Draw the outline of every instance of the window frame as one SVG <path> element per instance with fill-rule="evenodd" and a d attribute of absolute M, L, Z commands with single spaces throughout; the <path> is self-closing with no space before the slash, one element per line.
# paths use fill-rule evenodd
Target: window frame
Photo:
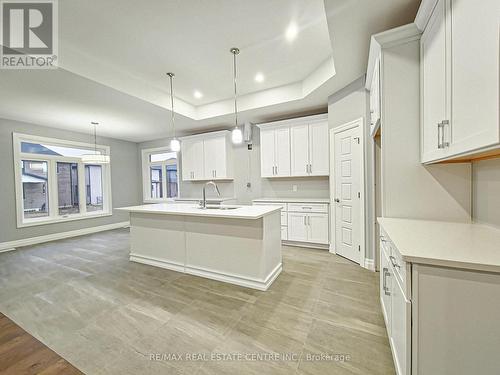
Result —
<path fill-rule="evenodd" d="M 142 169 L 143 191 L 143 203 L 150 203 L 173 202 L 180 197 L 181 190 L 180 187 L 180 153 L 171 150 L 171 148 L 167 146 L 151 148 L 141 150 L 142 160 Z M 165 152 L 177 154 L 177 198 L 167 198 L 167 184 L 166 161 L 158 162 L 150 162 L 150 156 L 153 154 L 162 153 Z M 162 170 L 162 194 L 163 198 L 152 198 L 151 193 L 151 178 L 150 167 L 154 166 L 161 166 Z"/>
<path fill-rule="evenodd" d="M 85 164 L 77 157 L 71 157 L 30 153 L 21 152 L 21 142 L 40 143 L 44 143 L 56 146 L 84 148 L 91 150 L 95 149 L 93 143 L 79 142 L 39 136 L 17 133 L 13 133 L 13 146 L 14 178 L 16 201 L 16 216 L 17 228 L 27 227 L 50 224 L 108 216 L 112 216 L 111 164 L 100 164 L 102 168 L 103 211 L 99 211 L 87 212 L 86 201 L 85 170 Z M 49 209 L 49 215 L 45 217 L 24 219 L 23 187 L 21 170 L 20 166 L 22 160 L 45 161 L 48 165 L 48 177 L 47 182 Z M 65 162 L 78 164 L 78 191 L 80 212 L 76 214 L 59 215 L 57 168 L 57 162 Z M 106 145 L 97 145 L 97 150 L 110 155 L 110 147 Z"/>

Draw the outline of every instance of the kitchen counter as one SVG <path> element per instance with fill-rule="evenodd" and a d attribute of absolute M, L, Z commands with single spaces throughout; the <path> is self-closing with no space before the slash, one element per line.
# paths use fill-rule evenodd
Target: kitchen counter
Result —
<path fill-rule="evenodd" d="M 164 215 L 196 216 L 205 217 L 243 219 L 248 219 L 253 220 L 258 219 L 277 211 L 280 211 L 280 208 L 269 206 L 250 206 L 240 205 L 236 206 L 230 205 L 222 205 L 227 208 L 236 207 L 233 209 L 202 209 L 198 208 L 198 205 L 169 203 L 159 203 L 157 204 L 149 204 L 129 207 L 117 208 L 117 210 L 127 211 L 133 213 L 142 213 Z"/>
<path fill-rule="evenodd" d="M 224 205 L 220 207 L 237 207 L 231 210 L 211 209 L 200 209 L 197 204 L 160 203 L 120 208 L 118 210 L 127 211 L 130 215 L 130 260 L 136 262 L 260 290 L 267 290 L 282 270 L 280 207 L 270 206 L 230 206 Z"/>
<path fill-rule="evenodd" d="M 236 198 L 218 197 L 212 197 L 210 198 L 206 198 L 206 201 L 209 202 L 221 203 L 223 202 L 236 201 Z M 202 198 L 186 198 L 181 197 L 172 199 L 176 202 L 198 202 L 202 200 Z"/>
<path fill-rule="evenodd" d="M 286 203 L 321 203 L 325 204 L 326 203 L 330 203 L 330 199 L 328 198 L 260 198 L 258 199 L 254 199 L 253 202 L 268 202 L 273 203 L 271 202 Z"/>
<path fill-rule="evenodd" d="M 378 222 L 398 250 L 405 261 L 413 263 L 451 267 L 500 273 L 500 230 L 484 225 L 469 223 L 460 223 L 433 221 L 390 218 L 378 218 Z"/>

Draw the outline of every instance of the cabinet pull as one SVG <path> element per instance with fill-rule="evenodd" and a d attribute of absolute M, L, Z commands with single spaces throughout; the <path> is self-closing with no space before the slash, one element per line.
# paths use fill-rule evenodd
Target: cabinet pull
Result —
<path fill-rule="evenodd" d="M 383 287 L 385 295 L 390 295 L 390 293 L 387 286 L 386 285 L 386 276 L 390 276 L 390 273 L 388 272 L 388 268 L 383 267 Z"/>
<path fill-rule="evenodd" d="M 442 124 L 442 144 L 441 142 L 442 148 L 445 148 L 450 146 L 450 143 L 446 141 L 445 140 L 445 126 L 449 126 L 450 124 L 449 120 L 443 120 L 441 124 Z"/>
<path fill-rule="evenodd" d="M 437 124 L 438 126 L 438 130 L 437 134 L 438 140 L 438 149 L 442 149 L 443 148 L 442 141 L 442 133 L 443 126 L 442 122 L 441 122 Z"/>
<path fill-rule="evenodd" d="M 304 217 L 304 225 L 307 225 L 306 222 L 307 217 L 305 215 Z"/>
<path fill-rule="evenodd" d="M 276 166 L 276 175 L 278 175 L 278 166 Z"/>
<path fill-rule="evenodd" d="M 396 261 L 395 257 L 391 255 L 389 258 L 390 258 L 392 265 L 392 266 L 400 269 L 400 265 L 396 263 Z"/>

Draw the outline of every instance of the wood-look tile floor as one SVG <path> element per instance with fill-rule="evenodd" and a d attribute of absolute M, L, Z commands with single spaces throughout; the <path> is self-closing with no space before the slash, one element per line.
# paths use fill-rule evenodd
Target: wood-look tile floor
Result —
<path fill-rule="evenodd" d="M 0 254 L 0 311 L 86 374 L 383 374 L 394 374 L 394 367 L 379 302 L 378 275 L 324 251 L 283 246 L 283 272 L 266 293 L 140 264 L 128 262 L 129 234 L 127 230 L 116 230 L 38 245 Z"/>

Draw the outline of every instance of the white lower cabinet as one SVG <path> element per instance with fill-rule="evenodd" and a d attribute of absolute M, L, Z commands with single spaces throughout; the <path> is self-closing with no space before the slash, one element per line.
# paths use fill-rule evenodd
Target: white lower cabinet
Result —
<path fill-rule="evenodd" d="M 279 206 L 282 208 L 281 217 L 281 237 L 283 241 L 289 241 L 292 246 L 295 242 L 313 247 L 325 248 L 329 243 L 329 204 L 317 202 L 302 202 L 295 200 L 289 202 L 282 200 L 278 201 L 262 200 L 254 200 L 253 205 L 264 205 Z"/>
<path fill-rule="evenodd" d="M 403 261 L 399 251 L 382 228 L 380 235 L 380 300 L 397 375 L 418 375 L 441 374 L 465 375 L 476 374 L 497 374 L 500 367 L 500 357 L 498 353 L 500 346 L 500 326 L 497 322 L 500 311 L 500 274 L 481 271 L 415 263 L 410 263 Z"/>

